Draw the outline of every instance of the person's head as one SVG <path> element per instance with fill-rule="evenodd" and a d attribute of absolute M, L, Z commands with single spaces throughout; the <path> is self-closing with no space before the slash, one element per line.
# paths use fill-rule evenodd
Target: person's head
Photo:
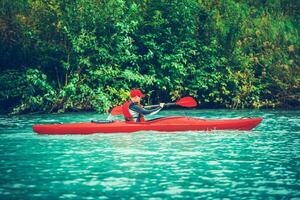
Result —
<path fill-rule="evenodd" d="M 140 103 L 141 99 L 145 96 L 144 95 L 139 89 L 132 89 L 130 92 L 130 97 L 132 101 L 132 102 L 136 103 Z"/>

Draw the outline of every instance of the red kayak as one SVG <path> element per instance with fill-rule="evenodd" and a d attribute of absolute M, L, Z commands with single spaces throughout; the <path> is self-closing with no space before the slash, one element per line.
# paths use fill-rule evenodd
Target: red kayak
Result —
<path fill-rule="evenodd" d="M 251 118 L 229 119 L 205 119 L 186 117 L 163 117 L 139 123 L 119 121 L 86 122 L 79 123 L 61 124 L 43 124 L 33 125 L 33 131 L 39 134 L 76 134 L 113 133 L 128 133 L 140 131 L 155 131 L 166 132 L 189 131 L 199 131 L 222 130 L 250 130 L 257 126 L 262 120 L 262 118 Z"/>

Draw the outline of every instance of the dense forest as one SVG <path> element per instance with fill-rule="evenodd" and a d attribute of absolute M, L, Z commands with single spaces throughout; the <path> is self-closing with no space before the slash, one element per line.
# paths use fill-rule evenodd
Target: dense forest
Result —
<path fill-rule="evenodd" d="M 10 113 L 59 112 L 93 110 L 104 112 L 125 101 L 131 88 L 140 88 L 146 94 L 145 103 L 169 102 L 187 95 L 194 96 L 202 107 L 245 108 L 293 108 L 299 106 L 300 92 L 299 44 L 300 0 L 74 0 L 20 0 L 16 1 L 0 0 L 0 105 L 2 113 Z"/>

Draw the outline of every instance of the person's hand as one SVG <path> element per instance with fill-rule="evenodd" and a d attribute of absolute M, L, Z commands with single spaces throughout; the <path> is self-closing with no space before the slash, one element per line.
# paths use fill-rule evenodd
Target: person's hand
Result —
<path fill-rule="evenodd" d="M 162 109 L 164 107 L 165 103 L 160 103 L 159 105 Z"/>

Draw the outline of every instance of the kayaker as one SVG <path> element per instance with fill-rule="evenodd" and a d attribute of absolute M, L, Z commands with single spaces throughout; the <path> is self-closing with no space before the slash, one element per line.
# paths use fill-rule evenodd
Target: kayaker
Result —
<path fill-rule="evenodd" d="M 164 106 L 164 103 L 160 103 L 158 108 L 152 109 L 144 109 L 142 105 L 141 104 L 141 99 L 144 98 L 144 94 L 138 89 L 132 89 L 130 92 L 130 100 L 124 103 L 122 107 L 123 114 L 126 121 L 137 122 L 145 122 L 144 115 L 150 115 L 155 114 L 161 110 Z"/>

